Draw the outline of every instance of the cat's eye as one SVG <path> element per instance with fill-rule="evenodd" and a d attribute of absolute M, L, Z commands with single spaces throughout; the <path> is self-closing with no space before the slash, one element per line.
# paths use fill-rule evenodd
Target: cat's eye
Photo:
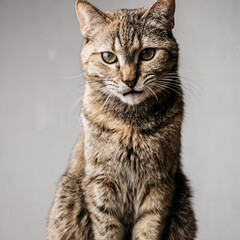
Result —
<path fill-rule="evenodd" d="M 153 48 L 148 48 L 144 49 L 140 54 L 139 57 L 140 60 L 147 61 L 152 60 L 155 55 L 155 49 Z"/>
<path fill-rule="evenodd" d="M 110 52 L 105 52 L 101 53 L 101 54 L 103 61 L 109 64 L 112 64 L 116 62 L 117 60 L 117 59 L 116 55 Z"/>

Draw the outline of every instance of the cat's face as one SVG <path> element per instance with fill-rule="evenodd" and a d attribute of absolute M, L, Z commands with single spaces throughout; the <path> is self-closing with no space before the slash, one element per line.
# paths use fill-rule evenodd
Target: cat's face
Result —
<path fill-rule="evenodd" d="M 158 98 L 158 94 L 165 91 L 168 83 L 166 75 L 176 71 L 178 54 L 178 48 L 174 38 L 173 38 L 166 19 L 161 16 L 156 20 L 152 12 L 149 17 L 144 17 L 147 11 L 145 8 L 139 10 L 125 10 L 114 12 L 109 12 L 103 15 L 107 20 L 99 18 L 97 24 L 97 31 L 93 32 L 87 32 L 87 39 L 83 47 L 81 57 L 82 55 L 83 68 L 89 84 L 92 89 L 96 90 L 104 96 L 111 97 L 117 97 L 123 102 L 132 105 L 138 104 L 150 97 Z"/>

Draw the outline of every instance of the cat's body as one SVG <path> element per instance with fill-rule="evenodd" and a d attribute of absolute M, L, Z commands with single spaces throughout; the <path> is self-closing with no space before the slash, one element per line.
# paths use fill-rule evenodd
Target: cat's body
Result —
<path fill-rule="evenodd" d="M 180 160 L 181 146 L 181 129 L 183 114 L 183 103 L 181 86 L 177 75 L 178 57 L 178 47 L 169 29 L 173 27 L 173 18 L 164 21 L 154 22 L 157 6 L 163 8 L 165 3 L 170 2 L 169 10 L 173 1 L 157 1 L 148 11 L 144 9 L 136 10 L 123 10 L 104 14 L 85 1 L 78 1 L 77 8 L 82 32 L 86 38 L 82 53 L 83 65 L 87 80 L 83 102 L 82 118 L 83 122 L 83 132 L 75 148 L 69 167 L 60 182 L 49 217 L 48 226 L 48 240 L 55 240 L 101 240 L 140 239 L 185 240 L 194 239 L 196 234 L 196 224 L 190 201 L 191 195 L 186 178 L 182 172 Z M 114 60 L 112 55 L 107 55 L 106 61 L 112 61 L 107 63 L 100 61 L 99 52 L 115 52 L 118 58 Z M 150 82 L 160 76 L 164 85 L 144 85 L 146 81 Z M 89 15 L 95 14 L 94 26 L 100 26 L 97 33 L 91 29 Z M 147 47 L 155 50 L 153 60 L 147 58 L 154 51 L 140 52 Z M 106 86 L 114 89 L 118 92 L 107 93 Z M 142 64 L 135 56 L 142 56 Z M 153 86 L 159 89 L 154 91 Z M 126 93 L 126 87 L 130 92 Z"/>

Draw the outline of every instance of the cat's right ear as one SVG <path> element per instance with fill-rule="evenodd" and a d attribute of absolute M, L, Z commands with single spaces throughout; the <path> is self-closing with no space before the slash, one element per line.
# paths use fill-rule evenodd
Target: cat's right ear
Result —
<path fill-rule="evenodd" d="M 80 24 L 81 34 L 87 38 L 90 38 L 98 31 L 99 27 L 105 24 L 109 21 L 109 19 L 104 13 L 99 10 L 94 6 L 85 0 L 77 0 L 75 5 L 76 9 L 77 16 Z"/>

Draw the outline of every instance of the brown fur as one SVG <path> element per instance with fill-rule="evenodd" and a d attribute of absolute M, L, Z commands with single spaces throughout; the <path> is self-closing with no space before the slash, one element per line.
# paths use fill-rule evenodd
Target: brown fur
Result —
<path fill-rule="evenodd" d="M 78 1 L 76 6 L 82 32 L 86 38 L 82 52 L 82 61 L 86 79 L 86 83 L 82 110 L 83 132 L 75 148 L 69 167 L 59 183 L 58 189 L 51 209 L 48 221 L 48 240 L 94 240 L 146 239 L 177 240 L 190 240 L 195 238 L 196 232 L 196 224 L 190 200 L 191 195 L 187 180 L 182 171 L 180 158 L 181 150 L 181 128 L 183 116 L 183 99 L 180 81 L 177 74 L 178 62 L 178 46 L 172 34 L 171 30 L 174 24 L 174 15 L 175 4 L 173 0 L 158 0 L 149 9 L 125 10 L 103 13 L 85 1 Z M 133 98 L 126 99 L 114 91 L 119 90 L 121 86 L 126 87 L 124 81 L 136 78 L 137 83 L 136 88 L 142 86 L 143 93 L 137 94 L 138 98 Z M 138 56 L 143 49 L 150 47 L 156 49 L 156 54 L 151 61 L 139 61 Z M 113 52 L 118 56 L 118 62 L 111 64 L 104 63 L 101 58 L 101 53 L 106 51 Z"/>

